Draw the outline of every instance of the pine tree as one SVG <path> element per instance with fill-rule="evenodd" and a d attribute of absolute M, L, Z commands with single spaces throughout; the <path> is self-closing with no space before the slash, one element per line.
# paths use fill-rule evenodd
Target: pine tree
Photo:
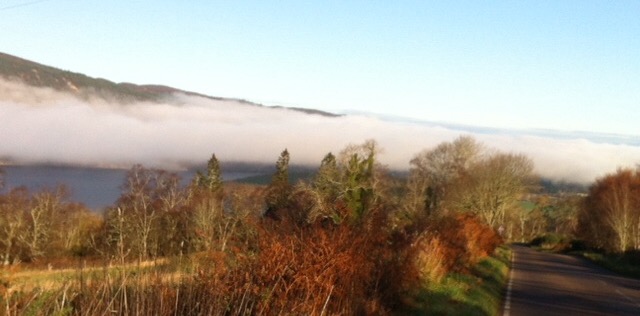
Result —
<path fill-rule="evenodd" d="M 328 153 L 323 159 L 313 183 L 314 188 L 323 195 L 326 199 L 335 200 L 339 194 L 341 182 L 340 179 L 340 170 L 337 164 L 336 157 L 332 153 Z"/>
<path fill-rule="evenodd" d="M 276 164 L 276 171 L 272 179 L 272 183 L 281 184 L 289 184 L 289 175 L 288 166 L 290 158 L 287 148 L 281 154 Z"/>
<path fill-rule="evenodd" d="M 289 182 L 289 173 L 288 168 L 290 156 L 288 151 L 286 148 L 281 154 L 276 164 L 276 170 L 272 178 L 272 180 L 267 189 L 266 203 L 267 207 L 266 216 L 277 218 L 276 211 L 287 207 L 291 190 L 291 186 Z"/>
<path fill-rule="evenodd" d="M 362 158 L 357 154 L 353 154 L 350 159 L 346 171 L 346 177 L 345 199 L 351 213 L 349 218 L 353 221 L 359 221 L 364 215 L 370 205 L 373 194 L 372 182 L 374 163 L 374 153 L 370 153 L 366 158 Z"/>
<path fill-rule="evenodd" d="M 205 173 L 199 172 L 195 175 L 190 201 L 192 209 L 191 220 L 196 235 L 194 238 L 194 248 L 204 250 L 210 250 L 218 246 L 223 250 L 225 243 L 219 246 L 218 239 L 222 234 L 220 230 L 220 224 L 226 220 L 226 214 L 224 208 L 224 192 L 222 176 L 219 161 L 213 153 L 207 164 L 207 169 Z"/>
<path fill-rule="evenodd" d="M 214 153 L 208 162 L 206 175 L 198 171 L 196 175 L 195 181 L 197 186 L 201 188 L 205 188 L 212 192 L 218 192 L 222 190 L 223 184 L 222 176 L 220 167 L 219 162 Z"/>

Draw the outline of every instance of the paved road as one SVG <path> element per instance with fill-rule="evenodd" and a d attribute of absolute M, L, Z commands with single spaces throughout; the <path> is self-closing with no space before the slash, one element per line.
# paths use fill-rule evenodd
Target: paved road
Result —
<path fill-rule="evenodd" d="M 538 252 L 522 246 L 514 246 L 513 268 L 511 273 L 510 288 L 504 310 L 504 315 L 518 316 L 523 315 L 640 315 L 640 280 L 629 279 L 615 275 L 585 260 L 571 256 Z"/>

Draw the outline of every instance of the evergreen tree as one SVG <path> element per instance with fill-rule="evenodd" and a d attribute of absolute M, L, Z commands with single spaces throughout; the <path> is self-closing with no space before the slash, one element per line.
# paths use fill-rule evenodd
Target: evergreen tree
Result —
<path fill-rule="evenodd" d="M 313 185 L 316 190 L 322 194 L 324 198 L 332 201 L 336 199 L 340 191 L 340 187 L 341 183 L 340 178 L 340 170 L 337 164 L 336 157 L 332 153 L 328 153 L 323 159 L 317 174 L 314 180 Z"/>
<path fill-rule="evenodd" d="M 207 166 L 207 170 L 206 175 L 198 171 L 196 175 L 195 181 L 197 186 L 201 188 L 205 188 L 212 192 L 218 192 L 222 190 L 223 184 L 222 176 L 220 167 L 219 162 L 214 153 L 209 160 Z"/>
<path fill-rule="evenodd" d="M 288 168 L 290 156 L 288 151 L 286 148 L 281 154 L 276 164 L 276 170 L 268 187 L 267 190 L 266 202 L 267 206 L 266 216 L 278 218 L 275 211 L 286 208 L 291 191 L 291 186 L 289 182 L 289 173 Z"/>
<path fill-rule="evenodd" d="M 290 158 L 287 148 L 281 154 L 276 164 L 276 171 L 273 176 L 272 183 L 280 184 L 285 185 L 283 184 L 289 185 L 289 177 L 288 166 Z"/>
<path fill-rule="evenodd" d="M 350 219 L 353 221 L 359 221 L 365 214 L 372 201 L 373 195 L 373 189 L 372 185 L 374 162 L 374 154 L 372 151 L 366 158 L 362 158 L 357 154 L 353 154 L 346 169 L 346 177 L 345 199 L 350 211 Z"/>
<path fill-rule="evenodd" d="M 214 153 L 207 163 L 207 169 L 205 173 L 198 172 L 194 180 L 194 184 L 190 201 L 192 211 L 190 220 L 196 234 L 192 237 L 195 249 L 204 250 L 210 250 L 218 246 L 223 250 L 226 243 L 218 244 L 221 234 L 221 223 L 225 223 L 226 217 L 224 206 L 224 190 L 221 170 L 219 162 Z"/>

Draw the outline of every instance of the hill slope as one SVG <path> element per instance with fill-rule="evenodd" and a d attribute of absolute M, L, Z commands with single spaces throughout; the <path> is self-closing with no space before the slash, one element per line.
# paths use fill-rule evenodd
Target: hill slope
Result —
<path fill-rule="evenodd" d="M 69 93 L 81 98 L 86 99 L 93 97 L 97 97 L 111 101 L 116 101 L 122 103 L 127 103 L 139 101 L 160 101 L 175 93 L 181 93 L 193 96 L 198 96 L 214 100 L 228 100 L 256 106 L 262 105 L 244 100 L 214 97 L 161 85 L 139 85 L 131 83 L 117 83 L 101 78 L 95 78 L 79 73 L 59 69 L 0 52 L 0 76 L 13 80 L 20 81 L 30 86 L 49 88 L 59 91 Z M 318 110 L 299 108 L 286 108 L 288 109 L 303 112 L 309 114 L 314 114 L 332 117 L 338 115 Z M 277 106 L 273 108 L 283 108 Z"/>

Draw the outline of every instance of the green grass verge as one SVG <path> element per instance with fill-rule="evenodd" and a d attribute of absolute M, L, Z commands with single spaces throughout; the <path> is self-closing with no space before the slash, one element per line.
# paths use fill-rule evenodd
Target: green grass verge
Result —
<path fill-rule="evenodd" d="M 441 283 L 428 285 L 416 298 L 414 307 L 410 310 L 402 311 L 402 315 L 499 315 L 501 311 L 503 298 L 508 278 L 511 253 L 511 249 L 506 246 L 500 246 L 493 255 L 482 260 L 471 269 L 470 273 L 466 274 L 455 273 L 448 275 Z"/>
<path fill-rule="evenodd" d="M 637 257 L 635 260 L 629 257 L 629 256 L 612 254 L 608 255 L 602 253 L 590 251 L 580 251 L 570 253 L 587 259 L 596 264 L 621 275 L 634 278 L 640 278 L 640 264 L 637 263 Z"/>

